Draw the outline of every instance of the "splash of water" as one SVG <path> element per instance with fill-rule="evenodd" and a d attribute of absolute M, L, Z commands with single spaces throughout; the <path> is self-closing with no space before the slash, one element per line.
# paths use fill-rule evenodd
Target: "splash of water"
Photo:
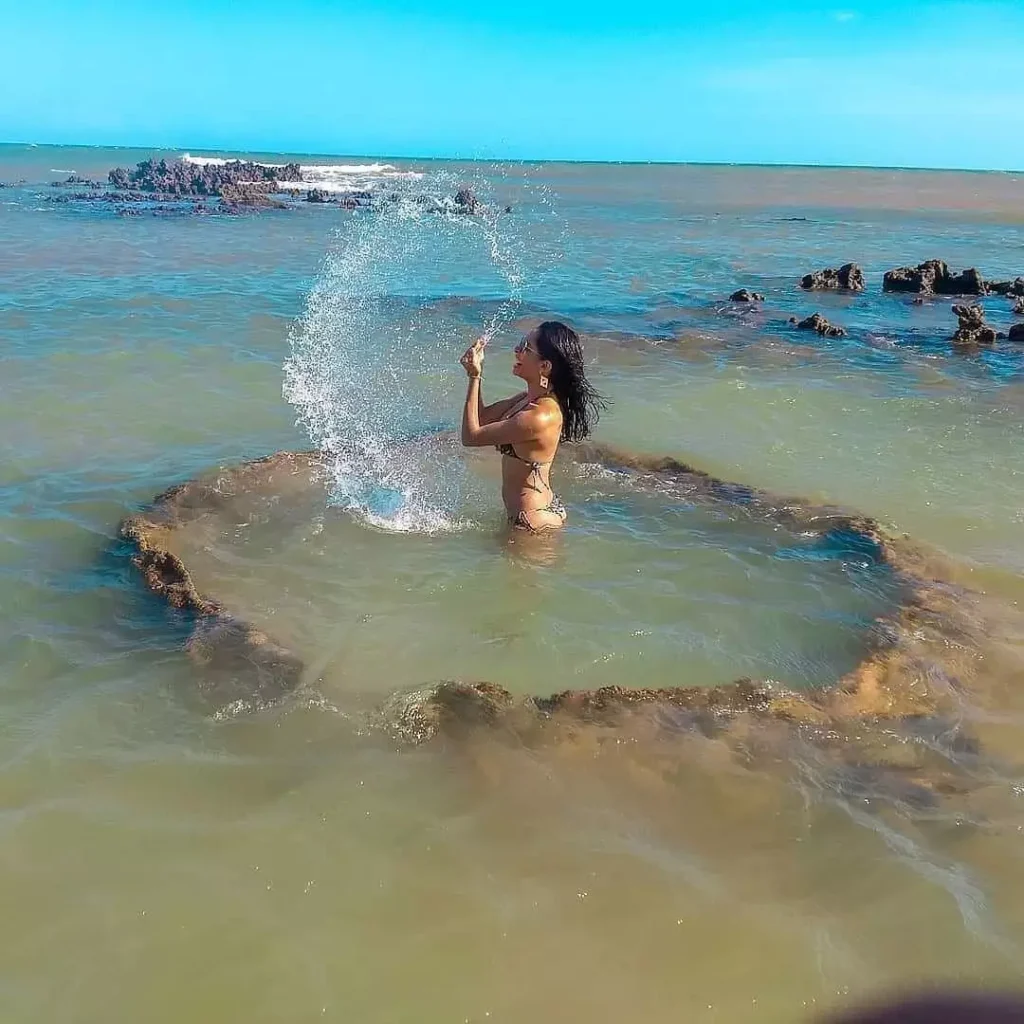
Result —
<path fill-rule="evenodd" d="M 494 180 L 479 173 L 458 177 L 440 170 L 413 184 L 390 182 L 373 209 L 355 213 L 339 228 L 290 340 L 291 354 L 285 365 L 284 393 L 314 445 L 329 455 L 332 500 L 378 528 L 407 532 L 452 530 L 464 525 L 457 513 L 463 482 L 461 464 L 441 446 L 401 444 L 411 437 L 454 421 L 452 383 L 458 355 L 474 336 L 493 337 L 520 309 L 524 276 L 522 223 L 497 200 Z M 476 213 L 468 216 L 451 197 L 468 184 L 480 202 Z M 476 309 L 476 323 L 467 322 L 467 309 Z M 480 301 L 489 309 L 480 326 Z"/>

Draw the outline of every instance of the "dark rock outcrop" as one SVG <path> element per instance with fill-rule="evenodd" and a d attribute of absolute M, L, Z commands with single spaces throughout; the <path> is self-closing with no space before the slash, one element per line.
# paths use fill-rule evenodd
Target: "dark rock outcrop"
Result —
<path fill-rule="evenodd" d="M 1024 342 L 1024 324 L 1016 324 L 1011 326 L 1007 336 L 1010 341 L 1019 342 Z"/>
<path fill-rule="evenodd" d="M 1012 309 L 1013 314 L 1018 315 L 1024 315 L 1024 296 L 1019 296 L 1016 300 Z"/>
<path fill-rule="evenodd" d="M 791 318 L 790 322 L 796 325 L 797 329 L 815 331 L 821 336 L 836 338 L 845 336 L 847 332 L 844 328 L 831 323 L 819 313 L 815 313 L 799 322 L 795 318 Z"/>
<path fill-rule="evenodd" d="M 371 194 L 366 192 L 334 194 L 322 189 L 313 189 L 306 191 L 305 202 L 313 204 L 328 205 L 336 205 L 347 210 L 355 209 L 371 204 Z"/>
<path fill-rule="evenodd" d="M 730 301 L 737 302 L 759 302 L 765 300 L 765 296 L 759 293 L 743 288 L 735 292 L 730 295 Z"/>
<path fill-rule="evenodd" d="M 83 186 L 94 189 L 98 189 L 103 187 L 103 183 L 95 180 L 86 178 L 76 174 L 72 174 L 62 181 L 52 181 L 50 186 L 56 188 L 60 187 Z"/>
<path fill-rule="evenodd" d="M 989 293 L 1003 295 L 1010 297 L 1024 297 L 1024 277 L 1018 277 L 1011 281 L 990 282 L 986 285 Z"/>
<path fill-rule="evenodd" d="M 220 165 L 201 165 L 179 160 L 149 160 L 139 163 L 133 172 L 123 168 L 113 168 L 108 175 L 108 184 L 118 189 L 161 193 L 176 197 L 189 196 L 219 196 L 227 198 L 224 190 L 234 190 L 236 195 L 243 192 L 250 195 L 257 191 L 268 192 L 275 191 L 279 182 L 301 182 L 301 167 L 295 162 L 279 168 L 250 162 L 233 161 Z"/>
<path fill-rule="evenodd" d="M 798 534 L 851 545 L 894 578 L 896 603 L 863 635 L 861 660 L 848 672 L 814 689 L 792 690 L 779 683 L 745 678 L 721 685 L 653 688 L 613 686 L 552 692 L 556 684 L 533 696 L 517 696 L 496 683 L 457 681 L 392 695 L 366 724 L 382 729 L 402 746 L 435 745 L 492 779 L 500 778 L 505 751 L 527 751 L 531 757 L 563 757 L 589 771 L 598 757 L 635 759 L 645 780 L 687 781 L 693 740 L 713 742 L 739 765 L 786 773 L 803 785 L 810 756 L 828 785 L 856 787 L 857 800 L 894 800 L 928 809 L 941 799 L 960 800 L 975 783 L 981 746 L 975 736 L 959 729 L 969 679 L 973 682 L 987 633 L 973 609 L 975 596 L 944 575 L 944 561 L 864 517 L 715 478 L 669 457 L 637 455 L 590 443 L 569 454 L 582 468 L 598 464 L 628 475 L 634 487 L 760 518 Z M 277 640 L 212 594 L 203 594 L 184 561 L 213 520 L 234 524 L 250 520 L 256 498 L 278 505 L 326 494 L 326 466 L 321 452 L 283 452 L 216 471 L 167 489 L 119 529 L 148 588 L 191 616 L 193 628 L 185 648 L 196 667 L 199 692 L 210 705 L 235 712 L 268 708 L 296 693 L 311 674 L 300 653 Z M 178 532 L 191 528 L 191 543 Z"/>
<path fill-rule="evenodd" d="M 472 214 L 476 213 L 479 203 L 475 193 L 471 188 L 463 187 L 456 192 L 454 199 L 457 211 L 463 213 Z"/>
<path fill-rule="evenodd" d="M 827 268 L 806 275 L 802 278 L 801 287 L 807 290 L 836 290 L 863 291 L 865 287 L 864 275 L 860 267 L 854 263 L 848 263 L 838 268 Z"/>
<path fill-rule="evenodd" d="M 222 185 L 219 194 L 222 207 L 231 208 L 240 208 L 287 209 L 287 204 L 271 197 L 270 190 L 258 184 L 246 183 L 242 183 L 235 185 Z"/>
<path fill-rule="evenodd" d="M 984 322 L 985 309 L 981 306 L 976 304 L 967 305 L 957 304 L 951 308 L 960 323 L 953 339 L 954 344 L 969 346 L 993 344 L 997 337 L 996 331 Z"/>
<path fill-rule="evenodd" d="M 945 262 L 935 259 L 926 261 L 915 268 L 906 267 L 896 268 L 885 273 L 883 281 L 883 290 L 891 292 L 913 292 L 923 294 L 954 295 L 982 295 L 986 293 L 985 283 L 979 271 L 972 268 L 953 275 Z"/>

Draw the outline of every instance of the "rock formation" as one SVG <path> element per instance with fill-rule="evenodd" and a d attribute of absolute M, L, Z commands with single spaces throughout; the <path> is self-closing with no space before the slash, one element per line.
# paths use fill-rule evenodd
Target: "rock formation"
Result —
<path fill-rule="evenodd" d="M 1024 315 L 1024 295 L 1016 298 L 1015 302 L 1012 308 L 1012 313 L 1016 315 Z"/>
<path fill-rule="evenodd" d="M 730 295 L 730 301 L 747 303 L 765 301 L 765 296 L 759 293 L 751 291 L 743 287 Z"/>
<path fill-rule="evenodd" d="M 573 449 L 573 459 L 627 476 L 634 488 L 767 521 L 795 534 L 843 546 L 891 576 L 897 597 L 892 610 L 865 632 L 862 660 L 850 673 L 819 689 L 797 691 L 773 682 L 745 679 L 714 687 L 637 688 L 610 686 L 517 698 L 495 683 L 454 681 L 394 695 L 380 708 L 378 726 L 402 745 L 443 744 L 474 758 L 501 747 L 593 756 L 602 749 L 645 759 L 667 778 L 674 778 L 685 763 L 688 736 L 716 740 L 745 764 L 759 763 L 766 771 L 783 772 L 813 748 L 816 763 L 862 798 L 865 788 L 915 806 L 959 795 L 971 787 L 969 769 L 980 749 L 963 725 L 964 682 L 977 664 L 984 628 L 974 620 L 971 594 L 935 576 L 935 559 L 902 538 L 892 537 L 871 519 L 724 481 L 670 458 L 634 455 L 592 443 Z M 199 669 L 200 689 L 238 698 L 246 707 L 261 708 L 295 692 L 303 675 L 303 658 L 237 615 L 214 595 L 199 593 L 188 567 L 175 552 L 177 532 L 193 523 L 201 531 L 211 515 L 238 522 L 256 494 L 285 505 L 323 487 L 323 458 L 319 453 L 283 452 L 181 484 L 159 495 L 147 509 L 124 520 L 120 531 L 148 588 L 196 617 L 187 652 Z"/>
<path fill-rule="evenodd" d="M 993 344 L 997 338 L 997 332 L 984 321 L 985 311 L 983 307 L 977 304 L 956 304 L 951 307 L 959 322 L 958 328 L 953 338 L 954 344 L 965 345 Z"/>
<path fill-rule="evenodd" d="M 206 196 L 225 196 L 225 190 L 231 192 L 236 198 L 229 198 L 229 202 L 253 202 L 236 197 L 275 191 L 279 182 L 301 182 L 301 167 L 296 163 L 290 163 L 280 168 L 249 162 L 231 161 L 222 165 L 207 164 L 201 165 L 180 160 L 150 159 L 139 163 L 133 172 L 123 168 L 113 168 L 108 175 L 109 184 L 115 188 L 125 190 L 134 189 L 177 197 Z"/>
<path fill-rule="evenodd" d="M 57 188 L 61 187 L 80 186 L 84 186 L 93 189 L 99 189 L 104 187 L 102 182 L 89 179 L 73 173 L 63 180 L 51 182 L 51 187 Z"/>
<path fill-rule="evenodd" d="M 455 194 L 454 201 L 458 212 L 469 214 L 476 214 L 479 203 L 475 193 L 470 187 L 462 187 Z"/>
<path fill-rule="evenodd" d="M 273 197 L 270 189 L 247 184 L 223 185 L 220 192 L 220 207 L 228 212 L 236 212 L 246 209 L 287 209 L 289 205 Z"/>
<path fill-rule="evenodd" d="M 922 294 L 955 295 L 984 295 L 987 289 L 979 271 L 973 268 L 954 275 L 945 262 L 935 259 L 926 261 L 915 268 L 905 267 L 893 269 L 885 273 L 883 281 L 883 290 L 891 292 L 914 292 Z"/>
<path fill-rule="evenodd" d="M 863 291 L 865 287 L 864 275 L 860 267 L 854 263 L 848 263 L 838 268 L 828 268 L 805 275 L 801 282 L 801 287 L 808 290 L 836 290 Z"/>
<path fill-rule="evenodd" d="M 844 328 L 833 324 L 819 313 L 815 313 L 801 321 L 791 318 L 789 322 L 796 325 L 797 329 L 816 331 L 819 335 L 836 338 L 845 336 L 847 332 Z"/>
<path fill-rule="evenodd" d="M 1003 295 L 1011 297 L 1024 297 L 1024 277 L 1018 277 L 1011 281 L 991 282 L 987 284 L 988 293 Z"/>
<path fill-rule="evenodd" d="M 1024 342 L 1024 324 L 1016 324 L 1011 326 L 1007 336 L 1010 341 L 1019 342 Z"/>

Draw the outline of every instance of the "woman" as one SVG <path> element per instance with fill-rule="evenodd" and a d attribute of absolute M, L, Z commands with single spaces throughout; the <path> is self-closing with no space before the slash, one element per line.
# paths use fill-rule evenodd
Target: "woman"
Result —
<path fill-rule="evenodd" d="M 605 402 L 586 380 L 581 343 L 576 333 L 562 322 L 548 321 L 533 330 L 516 345 L 512 372 L 526 383 L 526 390 L 512 397 L 485 406 L 480 389 L 486 341 L 479 339 L 460 357 L 469 379 L 462 421 L 461 440 L 465 446 L 495 446 L 502 456 L 502 496 L 511 526 L 536 533 L 564 526 L 567 510 L 550 486 L 550 470 L 561 440 L 579 442 L 589 435 Z"/>

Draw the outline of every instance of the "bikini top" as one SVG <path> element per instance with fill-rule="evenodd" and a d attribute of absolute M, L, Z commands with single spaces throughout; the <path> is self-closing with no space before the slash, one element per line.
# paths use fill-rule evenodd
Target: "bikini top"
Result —
<path fill-rule="evenodd" d="M 553 460 L 539 461 L 525 459 L 517 454 L 512 443 L 503 443 L 494 447 L 501 455 L 512 457 L 530 467 L 531 475 L 540 473 L 541 466 L 552 464 Z M 501 418 L 508 419 L 531 404 L 528 396 L 519 403 L 510 408 Z"/>

